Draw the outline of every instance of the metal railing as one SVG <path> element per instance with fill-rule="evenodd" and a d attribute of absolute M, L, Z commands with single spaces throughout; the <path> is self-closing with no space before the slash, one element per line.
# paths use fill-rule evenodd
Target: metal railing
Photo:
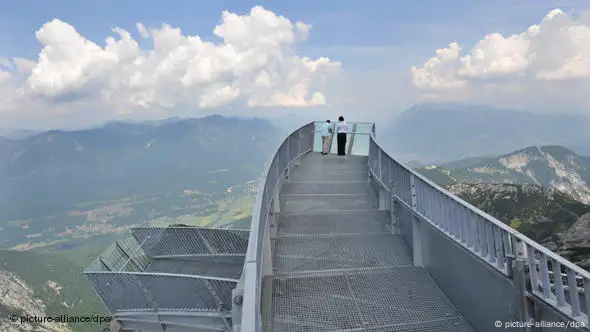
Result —
<path fill-rule="evenodd" d="M 270 246 L 270 219 L 272 215 L 272 204 L 279 201 L 276 197 L 283 179 L 289 175 L 289 171 L 303 155 L 313 150 L 315 134 L 315 123 L 311 122 L 291 133 L 276 150 L 275 154 L 266 165 L 259 183 L 259 187 L 253 213 L 247 252 L 243 273 L 243 294 L 240 325 L 242 331 L 260 331 L 262 322 L 261 311 L 262 289 L 263 277 L 272 274 Z"/>
<path fill-rule="evenodd" d="M 126 311 L 159 310 L 184 310 L 230 312 L 232 308 L 231 294 L 239 279 L 216 276 L 200 275 L 200 272 L 207 272 L 205 265 L 210 262 L 215 264 L 221 261 L 228 261 L 237 267 L 238 277 L 247 248 L 248 230 L 232 230 L 189 227 L 160 227 L 146 228 L 140 227 L 131 229 L 90 264 L 84 271 L 106 308 L 114 315 Z M 192 270 L 184 269 L 188 258 L 193 262 Z M 157 268 L 153 267 L 156 262 L 164 263 Z M 199 264 L 205 267 L 198 271 Z"/>
<path fill-rule="evenodd" d="M 546 248 L 500 221 L 478 209 L 411 169 L 398 162 L 387 154 L 377 143 L 373 134 L 370 140 L 369 153 L 369 166 L 371 174 L 382 187 L 391 194 L 392 200 L 405 207 L 414 216 L 424 220 L 497 271 L 509 278 L 513 275 L 512 263 L 516 259 L 522 260 L 528 268 L 526 270 L 531 284 L 530 293 L 569 319 L 579 322 L 581 326 L 589 327 L 588 315 L 582 311 L 581 301 L 585 301 L 586 313 L 590 305 L 590 273 Z M 412 231 L 411 227 L 401 232 L 411 244 Z M 553 278 L 553 275 L 562 275 L 562 278 Z M 578 291 L 571 292 L 570 288 Z"/>

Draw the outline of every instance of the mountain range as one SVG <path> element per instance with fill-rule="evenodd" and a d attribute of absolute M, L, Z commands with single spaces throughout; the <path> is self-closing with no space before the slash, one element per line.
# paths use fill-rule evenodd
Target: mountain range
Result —
<path fill-rule="evenodd" d="M 493 157 L 488 156 L 482 157 L 474 157 L 437 165 L 426 165 L 416 170 L 438 183 L 445 185 L 457 183 L 497 183 L 534 184 L 549 188 L 554 188 L 585 204 L 590 204 L 590 158 L 581 156 L 566 148 L 560 146 L 553 145 L 549 146 L 532 146 L 509 153 Z"/>
<path fill-rule="evenodd" d="M 391 122 L 378 126 L 378 139 L 388 151 L 403 161 L 416 160 L 427 163 L 441 163 L 481 155 L 496 155 L 534 145 L 559 145 L 572 149 L 579 154 L 590 154 L 590 135 L 590 117 L 574 114 L 546 114 L 494 108 L 485 106 L 453 103 L 429 103 L 415 106 L 407 110 Z"/>
<path fill-rule="evenodd" d="M 0 142 L 0 220 L 19 219 L 63 210 L 79 202 L 102 200 L 155 192 L 165 189 L 178 190 L 222 191 L 232 184 L 256 179 L 262 166 L 282 138 L 281 131 L 266 120 L 256 119 L 246 120 L 217 116 L 192 119 L 172 119 L 164 121 L 147 123 L 129 123 L 113 122 L 97 128 L 74 131 L 51 130 L 16 140 L 4 138 Z"/>

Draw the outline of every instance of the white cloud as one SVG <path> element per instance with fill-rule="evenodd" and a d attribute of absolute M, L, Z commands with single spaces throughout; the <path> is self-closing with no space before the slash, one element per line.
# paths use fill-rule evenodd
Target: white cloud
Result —
<path fill-rule="evenodd" d="M 566 99 L 569 107 L 590 107 L 590 100 L 581 97 L 580 91 L 587 91 L 590 86 L 590 25 L 585 24 L 580 19 L 566 14 L 558 8 L 549 12 L 539 24 L 530 26 L 526 31 L 507 37 L 497 33 L 490 34 L 481 39 L 465 56 L 460 56 L 461 47 L 455 42 L 451 43 L 448 48 L 437 50 L 436 55 L 419 68 L 413 66 L 411 73 L 414 86 L 430 98 L 443 99 L 478 99 L 496 104 L 501 99 L 516 101 L 533 96 L 540 101 L 549 97 L 556 105 Z"/>
<path fill-rule="evenodd" d="M 325 78 L 339 72 L 340 64 L 327 58 L 311 59 L 294 54 L 295 44 L 306 40 L 311 27 L 301 22 L 294 23 L 257 5 L 245 16 L 223 11 L 222 22 L 212 30 L 221 42 L 206 41 L 197 36 L 183 35 L 180 29 L 164 24 L 159 28 L 147 28 L 141 22 L 136 25 L 140 37 L 153 40 L 153 50 L 142 49 L 128 31 L 118 28 L 112 30 L 118 37 L 107 37 L 105 47 L 87 39 L 68 23 L 55 19 L 42 26 L 36 33 L 36 37 L 43 46 L 36 62 L 20 58 L 0 60 L 0 82 L 0 99 L 11 103 L 0 103 L 0 112 L 21 111 L 22 103 L 38 102 L 36 109 L 50 111 L 65 108 L 72 113 L 84 101 L 96 108 L 127 114 L 180 107 L 211 108 L 233 105 L 245 107 L 306 107 L 326 104 L 323 83 Z"/>

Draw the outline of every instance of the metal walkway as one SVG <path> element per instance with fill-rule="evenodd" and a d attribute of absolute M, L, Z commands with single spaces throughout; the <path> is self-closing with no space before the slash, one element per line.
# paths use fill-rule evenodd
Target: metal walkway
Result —
<path fill-rule="evenodd" d="M 316 331 L 474 331 L 424 268 L 413 267 L 411 251 L 401 237 L 391 234 L 388 212 L 378 210 L 378 204 L 367 179 L 368 171 L 368 157 L 350 156 L 346 159 L 333 155 L 323 156 L 315 152 L 305 157 L 291 175 L 291 182 L 283 186 L 277 236 L 273 240 L 274 276 L 266 279 L 264 288 L 266 300 L 263 311 L 267 331 L 299 332 Z"/>
<path fill-rule="evenodd" d="M 320 123 L 310 122 L 291 133 L 277 148 L 260 176 L 250 230 L 213 229 L 175 225 L 167 227 L 136 227 L 108 248 L 83 271 L 113 318 L 113 331 L 219 332 L 392 331 L 512 331 L 590 331 L 590 273 L 464 201 L 392 158 L 376 141 L 375 124 L 365 122 L 349 123 L 346 160 L 334 154 L 320 156 L 322 140 L 316 128 Z M 330 151 L 335 152 L 335 138 Z"/>

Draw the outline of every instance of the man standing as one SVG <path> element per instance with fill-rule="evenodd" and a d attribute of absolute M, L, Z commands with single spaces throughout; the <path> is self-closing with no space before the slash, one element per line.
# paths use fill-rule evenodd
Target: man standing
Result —
<path fill-rule="evenodd" d="M 322 138 L 322 154 L 325 155 L 329 154 L 329 148 L 332 130 L 332 127 L 329 119 L 323 125 L 320 130 Z"/>
<path fill-rule="evenodd" d="M 340 116 L 338 120 L 339 121 L 336 125 L 338 153 L 339 156 L 346 156 L 345 150 L 346 146 L 347 138 L 348 127 L 346 122 L 344 120 L 343 116 Z"/>

